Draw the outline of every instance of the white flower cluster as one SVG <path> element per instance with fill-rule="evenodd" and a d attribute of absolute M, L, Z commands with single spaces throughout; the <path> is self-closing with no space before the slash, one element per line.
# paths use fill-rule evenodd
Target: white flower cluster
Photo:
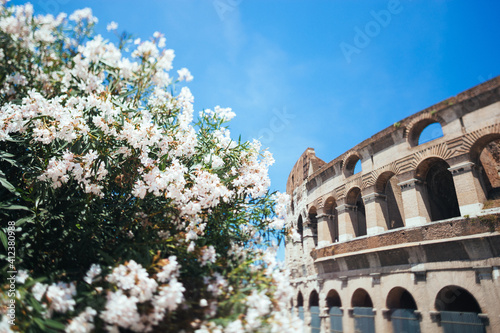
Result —
<path fill-rule="evenodd" d="M 69 311 L 74 311 L 74 306 L 77 304 L 73 298 L 76 294 L 76 288 L 75 283 L 67 284 L 69 283 L 58 282 L 60 283 L 49 285 L 40 283 L 36 283 L 32 288 L 32 292 L 34 297 L 37 301 L 42 302 L 42 298 L 45 296 L 46 300 L 48 300 L 48 304 L 44 302 L 43 304 L 47 310 L 47 316 L 51 318 L 53 311 L 61 313 L 65 313 Z"/>
<path fill-rule="evenodd" d="M 65 333 L 88 333 L 93 332 L 94 328 L 95 328 L 94 323 L 94 318 L 98 312 L 90 307 L 85 307 L 87 308 L 76 317 L 72 319 L 70 323 L 66 326 Z"/>
<path fill-rule="evenodd" d="M 99 315 L 108 325 L 108 330 L 112 332 L 120 327 L 137 332 L 148 332 L 152 330 L 154 326 L 161 322 L 167 310 L 171 311 L 175 310 L 184 299 L 183 294 L 185 290 L 184 286 L 177 279 L 179 267 L 176 258 L 172 256 L 166 262 L 162 270 L 157 277 L 158 282 L 162 283 L 169 282 L 159 286 L 156 280 L 150 277 L 146 270 L 139 264 L 134 261 L 129 261 L 127 264 L 118 266 L 106 277 L 107 281 L 117 286 L 118 290 L 113 292 L 108 292 L 107 302 L 104 311 Z M 140 312 L 138 305 L 147 303 L 150 304 L 153 310 L 145 314 Z"/>
<path fill-rule="evenodd" d="M 175 51 L 165 48 L 165 37 L 156 31 L 151 40 L 135 40 L 130 59 L 125 57 L 120 49 L 99 35 L 87 38 L 85 45 L 79 45 L 78 38 L 62 37 L 69 27 L 87 37 L 86 28 L 98 22 L 89 8 L 78 10 L 69 16 L 33 16 L 33 6 L 27 5 L 8 8 L 1 6 L 0 31 L 11 36 L 17 46 L 30 55 L 30 66 L 6 75 L 0 91 L 9 102 L 0 107 L 0 141 L 12 142 L 22 137 L 33 154 L 43 150 L 41 169 L 32 179 L 56 188 L 76 183 L 87 195 L 88 201 L 112 198 L 115 184 L 127 189 L 125 196 L 138 205 L 151 198 L 168 208 L 163 220 L 149 216 L 145 212 L 132 220 L 145 230 L 151 228 L 154 241 L 176 246 L 176 250 L 196 259 L 203 274 L 196 278 L 204 282 L 203 298 L 185 301 L 185 288 L 180 278 L 180 263 L 174 255 L 159 261 L 161 269 L 144 267 L 132 260 L 116 267 L 106 276 L 99 264 L 92 264 L 83 279 L 85 288 L 93 289 L 97 298 L 106 298 L 103 308 L 87 307 L 67 323 L 66 332 L 91 332 L 95 330 L 149 332 L 167 318 L 166 314 L 178 310 L 184 301 L 186 308 L 197 303 L 205 316 L 197 332 L 291 332 L 296 324 L 288 309 L 291 292 L 287 276 L 275 261 L 273 252 L 260 252 L 262 263 L 250 265 L 250 272 L 272 282 L 273 287 L 257 290 L 244 294 L 244 311 L 225 328 L 209 322 L 217 314 L 219 301 L 233 296 L 237 289 L 233 281 L 217 271 L 221 255 L 210 242 L 211 214 L 223 203 L 230 207 L 232 202 L 243 218 L 234 226 L 242 236 L 242 243 L 232 242 L 227 260 L 236 265 L 246 265 L 259 251 L 245 246 L 249 235 L 252 239 L 250 246 L 259 244 L 261 231 L 252 221 L 250 200 L 266 194 L 270 185 L 268 167 L 275 162 L 270 152 L 261 150 L 260 141 L 242 144 L 231 139 L 230 131 L 220 125 L 236 117 L 232 109 L 218 106 L 200 113 L 198 123 L 194 124 L 194 97 L 186 86 L 177 94 L 166 89 L 173 81 L 170 72 Z M 35 283 L 29 292 L 42 304 L 46 318 L 56 313 L 69 315 L 82 307 L 76 306 L 76 283 L 61 283 L 49 284 Z M 284 193 L 273 196 L 277 217 L 266 224 L 270 229 L 282 229 L 289 199 Z M 177 70 L 177 81 L 191 81 L 193 77 L 187 68 Z M 10 68 L 12 60 L 8 49 L 0 49 L 0 61 Z M 143 237 L 134 224 L 134 229 L 125 228 L 131 242 Z M 22 285 L 29 276 L 20 271 L 17 281 Z M 107 31 L 115 31 L 119 26 L 111 21 Z M 63 50 L 56 51 L 50 44 L 57 43 Z M 208 243 L 199 242 L 203 236 L 207 236 Z M 204 123 L 211 129 L 203 133 Z M 152 221 L 160 221 L 158 225 L 147 225 Z"/>
<path fill-rule="evenodd" d="M 204 266 L 208 264 L 209 263 L 215 263 L 216 259 L 216 253 L 215 248 L 211 245 L 205 249 L 202 250 L 201 266 Z"/>
<path fill-rule="evenodd" d="M 92 284 L 95 277 L 101 274 L 102 270 L 100 266 L 97 264 L 92 264 L 90 268 L 87 272 L 86 275 L 83 279 L 88 285 Z"/>

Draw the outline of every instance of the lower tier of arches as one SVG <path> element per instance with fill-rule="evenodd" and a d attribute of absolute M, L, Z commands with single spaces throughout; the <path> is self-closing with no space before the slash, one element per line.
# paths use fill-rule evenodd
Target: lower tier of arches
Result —
<path fill-rule="evenodd" d="M 414 272 L 373 273 L 361 276 L 340 276 L 315 280 L 295 281 L 296 290 L 291 308 L 304 319 L 303 332 L 311 333 L 330 332 L 479 332 L 484 333 L 495 332 L 500 325 L 500 258 L 493 258 L 489 264 L 484 262 L 462 267 L 458 263 L 455 269 L 440 270 L 435 267 L 426 270 L 422 267 L 415 267 Z M 301 333 L 301 327 L 296 331 Z"/>

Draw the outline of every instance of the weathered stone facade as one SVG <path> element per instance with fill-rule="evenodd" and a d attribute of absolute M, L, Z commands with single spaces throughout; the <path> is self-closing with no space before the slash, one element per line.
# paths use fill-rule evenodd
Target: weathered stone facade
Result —
<path fill-rule="evenodd" d="M 328 163 L 315 156 L 314 148 L 307 148 L 293 168 L 287 181 L 287 192 L 292 198 L 289 208 L 288 222 L 302 235 L 301 241 L 286 243 L 286 264 L 292 272 L 292 280 L 296 290 L 291 307 L 305 318 L 305 332 L 320 332 L 354 331 L 371 332 L 370 326 L 377 332 L 452 332 L 455 319 L 470 316 L 474 326 L 485 332 L 500 332 L 500 226 L 497 208 L 484 209 L 485 202 L 494 203 L 500 191 L 500 76 L 413 115 L 374 135 Z M 433 122 L 440 124 L 443 136 L 425 143 L 418 143 L 422 131 Z M 354 174 L 355 164 L 361 162 L 361 172 Z"/>

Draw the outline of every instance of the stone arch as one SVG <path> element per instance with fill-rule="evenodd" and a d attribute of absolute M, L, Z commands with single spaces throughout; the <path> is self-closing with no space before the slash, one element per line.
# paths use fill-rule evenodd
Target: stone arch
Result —
<path fill-rule="evenodd" d="M 297 295 L 297 306 L 299 307 L 303 306 L 304 301 L 303 296 L 301 291 L 299 291 Z"/>
<path fill-rule="evenodd" d="M 328 220 L 328 229 L 330 234 L 330 238 L 333 242 L 337 242 L 338 240 L 339 235 L 338 222 L 338 216 L 336 213 L 337 201 L 336 201 L 334 196 L 328 196 L 324 202 L 324 206 L 323 210 L 325 215 L 326 213 Z"/>
<path fill-rule="evenodd" d="M 351 306 L 354 307 L 373 307 L 373 303 L 371 299 L 371 298 L 366 290 L 362 288 L 357 288 L 359 289 L 356 289 L 352 296 L 351 302 Z"/>
<path fill-rule="evenodd" d="M 310 293 L 309 300 L 309 305 L 308 303 L 309 308 L 313 306 L 319 306 L 319 297 L 318 293 L 315 289 Z"/>
<path fill-rule="evenodd" d="M 442 127 L 439 122 L 435 122 L 426 126 L 421 132 L 418 138 L 418 140 L 417 145 L 421 145 L 426 143 L 440 138 L 443 137 L 443 131 Z"/>
<path fill-rule="evenodd" d="M 354 175 L 354 170 L 357 163 L 357 162 L 361 160 L 361 156 L 358 152 L 354 151 L 351 151 L 345 156 L 342 162 L 342 166 L 344 175 L 346 178 L 351 176 Z"/>
<path fill-rule="evenodd" d="M 309 208 L 308 215 L 308 221 L 309 227 L 311 231 L 314 243 L 314 246 L 317 247 L 318 245 L 318 226 L 317 213 L 317 209 L 314 205 Z"/>
<path fill-rule="evenodd" d="M 299 234 L 301 238 L 301 245 L 303 242 L 303 221 L 302 216 L 300 213 L 299 216 L 297 223 L 297 231 Z"/>
<path fill-rule="evenodd" d="M 491 199 L 496 199 L 500 198 L 500 133 L 489 133 L 478 138 L 470 148 L 470 159 L 478 168 L 478 173 L 482 189 L 486 198 Z"/>
<path fill-rule="evenodd" d="M 436 114 L 425 113 L 420 115 L 411 121 L 406 127 L 404 135 L 405 135 L 411 148 L 412 147 L 418 146 L 419 137 L 424 129 L 431 124 L 435 123 L 439 123 L 441 125 L 442 129 L 446 123 L 443 118 L 442 118 Z"/>
<path fill-rule="evenodd" d="M 404 227 L 404 209 L 401 188 L 398 186 L 399 180 L 393 171 L 385 171 L 379 175 L 375 183 L 376 192 L 385 196 L 385 201 L 381 202 L 383 212 L 387 227 L 387 229 L 392 229 Z"/>
<path fill-rule="evenodd" d="M 326 299 L 326 303 L 328 307 L 328 308 L 335 307 L 340 307 L 342 306 L 342 302 L 339 294 L 336 290 L 332 289 L 328 292 Z"/>
<path fill-rule="evenodd" d="M 419 317 L 416 313 L 417 309 L 416 303 L 412 295 L 405 289 L 401 287 L 394 287 L 389 291 L 386 301 L 386 306 L 390 311 L 390 317 L 392 324 L 393 332 L 420 332 L 420 328 Z"/>
<path fill-rule="evenodd" d="M 386 301 L 386 307 L 389 309 L 408 309 L 417 310 L 417 306 L 415 301 L 412 295 L 405 288 L 399 287 L 394 287 L 389 291 Z"/>
<path fill-rule="evenodd" d="M 326 299 L 326 304 L 328 309 L 330 328 L 330 332 L 344 332 L 342 318 L 343 320 L 343 310 L 341 309 L 342 305 L 341 299 L 339 294 L 336 290 L 332 289 L 328 292 Z"/>
<path fill-rule="evenodd" d="M 465 312 L 469 312 L 482 313 L 481 308 L 475 297 L 471 293 L 465 289 L 461 287 L 454 285 L 448 285 L 440 290 L 436 296 L 435 303 L 435 309 L 438 311 L 450 311 Z"/>
<path fill-rule="evenodd" d="M 304 315 L 304 301 L 303 296 L 301 291 L 299 291 L 297 295 L 297 309 L 298 315 L 301 320 L 304 320 L 305 316 Z"/>
<path fill-rule="evenodd" d="M 422 161 L 417 167 L 415 171 L 415 178 L 423 181 L 425 190 L 421 194 L 431 221 L 435 221 L 460 216 L 459 206 L 452 174 L 448 169 L 450 166 L 445 160 L 435 157 L 431 157 Z"/>
<path fill-rule="evenodd" d="M 364 203 L 362 198 L 361 189 L 355 185 L 354 187 L 350 188 L 346 196 L 346 203 L 349 207 L 350 211 L 350 221 L 353 227 L 355 237 L 362 236 L 367 234 L 366 219 L 366 215 Z"/>
<path fill-rule="evenodd" d="M 374 332 L 374 328 L 367 331 L 363 328 L 375 327 L 375 321 L 373 307 L 373 303 L 368 293 L 365 289 L 359 288 L 355 290 L 352 296 L 351 302 L 352 310 L 352 315 L 354 318 L 354 327 L 355 331 L 364 332 Z"/>

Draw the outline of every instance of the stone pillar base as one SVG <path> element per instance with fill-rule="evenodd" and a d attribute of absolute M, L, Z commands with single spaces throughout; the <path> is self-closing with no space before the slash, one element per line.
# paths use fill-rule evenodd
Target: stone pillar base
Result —
<path fill-rule="evenodd" d="M 459 207 L 461 216 L 465 216 L 467 215 L 471 217 L 476 216 L 480 213 L 483 207 L 483 204 L 481 203 L 473 203 L 475 204 L 464 205 Z"/>
<path fill-rule="evenodd" d="M 418 217 L 409 218 L 405 220 L 405 223 L 406 227 L 413 227 L 422 225 L 427 223 L 427 219 L 426 218 L 421 216 L 416 216 Z"/>

